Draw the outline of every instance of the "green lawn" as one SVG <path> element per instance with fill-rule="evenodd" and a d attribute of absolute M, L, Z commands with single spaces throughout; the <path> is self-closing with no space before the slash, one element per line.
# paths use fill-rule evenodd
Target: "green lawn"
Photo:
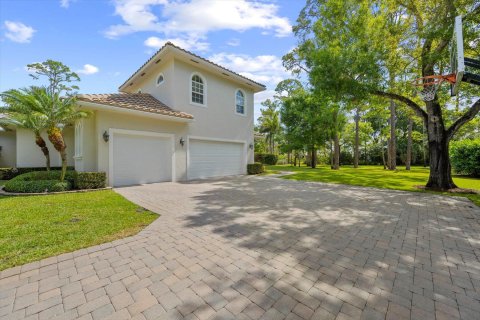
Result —
<path fill-rule="evenodd" d="M 361 166 L 356 169 L 350 166 L 344 166 L 339 170 L 331 170 L 329 166 L 318 166 L 315 170 L 308 167 L 295 167 L 288 165 L 278 165 L 276 166 L 267 166 L 267 171 L 292 171 L 296 173 L 283 177 L 287 179 L 313 181 L 364 186 L 401 190 L 414 191 L 421 191 L 415 186 L 424 186 L 428 179 L 429 169 L 422 167 L 414 167 L 409 171 L 405 170 L 404 167 L 398 167 L 397 171 L 384 170 L 382 166 Z M 459 176 L 455 176 L 454 181 L 458 187 L 470 189 L 480 190 L 480 179 Z M 468 197 L 478 205 L 480 205 L 480 195 L 461 195 Z M 460 194 L 450 194 L 454 196 Z"/>
<path fill-rule="evenodd" d="M 0 187 L 4 185 L 5 184 L 7 180 L 0 180 Z"/>
<path fill-rule="evenodd" d="M 0 197 L 0 270 L 55 255 L 133 235 L 156 219 L 158 215 L 142 209 L 111 190 L 104 191 L 40 196 L 12 197 Z"/>

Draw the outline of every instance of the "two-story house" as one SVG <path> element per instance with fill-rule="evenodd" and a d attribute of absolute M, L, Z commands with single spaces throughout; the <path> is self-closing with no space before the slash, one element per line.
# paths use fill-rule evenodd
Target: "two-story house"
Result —
<path fill-rule="evenodd" d="M 254 94 L 265 90 L 265 86 L 169 43 L 168 42 L 119 87 L 120 94 L 85 94 L 77 96 L 80 107 L 93 111 L 91 116 L 76 123 L 75 128 L 66 128 L 65 133 L 70 165 L 74 165 L 77 171 L 103 171 L 107 173 L 109 185 L 118 186 L 167 181 L 183 181 L 204 178 L 242 174 L 246 173 L 246 164 L 253 162 L 253 132 Z M 34 144 L 33 133 L 18 128 L 15 133 L 16 142 L 12 148 L 1 151 L 4 155 L 9 151 L 15 153 L 15 163 L 9 166 L 26 167 L 41 167 L 44 163 L 43 153 Z M 52 156 L 52 165 L 59 165 L 60 159 Z M 51 155 L 56 153 L 50 144 Z"/>

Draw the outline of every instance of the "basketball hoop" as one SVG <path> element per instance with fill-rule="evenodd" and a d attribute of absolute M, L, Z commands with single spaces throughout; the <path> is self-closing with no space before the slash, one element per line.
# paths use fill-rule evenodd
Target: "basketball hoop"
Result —
<path fill-rule="evenodd" d="M 456 80 L 456 74 L 450 74 L 448 75 L 435 75 L 423 77 L 415 79 L 412 83 L 417 88 L 417 92 L 423 101 L 434 101 L 436 93 L 444 81 L 446 81 L 451 84 L 455 84 Z"/>

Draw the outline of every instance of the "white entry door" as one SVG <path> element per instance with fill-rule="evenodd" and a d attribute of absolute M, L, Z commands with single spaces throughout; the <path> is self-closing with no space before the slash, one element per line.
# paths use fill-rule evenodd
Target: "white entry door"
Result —
<path fill-rule="evenodd" d="M 206 178 L 244 174 L 246 171 L 246 161 L 245 147 L 244 143 L 228 142 L 224 142 L 196 139 L 189 139 L 189 155 L 188 178 L 189 180 Z"/>
<path fill-rule="evenodd" d="M 111 143 L 113 148 L 111 163 L 113 167 L 110 171 L 112 175 L 111 185 L 116 186 L 122 186 L 169 181 L 172 181 L 172 158 L 173 148 L 171 136 L 152 133 L 144 133 L 135 131 L 119 132 L 114 132 Z"/>

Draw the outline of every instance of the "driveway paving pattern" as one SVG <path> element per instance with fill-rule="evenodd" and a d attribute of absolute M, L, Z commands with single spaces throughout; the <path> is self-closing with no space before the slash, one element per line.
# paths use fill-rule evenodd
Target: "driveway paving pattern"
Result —
<path fill-rule="evenodd" d="M 161 215 L 156 221 L 135 236 L 5 270 L 0 273 L 0 319 L 300 319 L 480 319 L 480 209 L 467 200 L 434 195 L 338 185 L 292 181 L 269 177 L 235 177 L 227 179 L 184 183 L 164 183 L 122 188 L 115 190 L 130 200 Z"/>

